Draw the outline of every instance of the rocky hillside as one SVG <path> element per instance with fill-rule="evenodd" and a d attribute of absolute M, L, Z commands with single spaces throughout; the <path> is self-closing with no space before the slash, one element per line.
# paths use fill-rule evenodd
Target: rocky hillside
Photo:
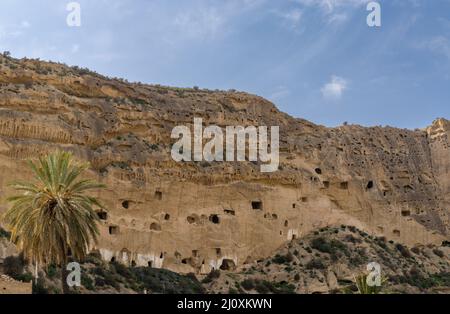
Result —
<path fill-rule="evenodd" d="M 438 247 L 432 245 L 409 248 L 393 241 L 388 241 L 383 237 L 375 237 L 353 227 L 342 225 L 342 226 L 323 228 L 287 244 L 276 252 L 272 257 L 258 261 L 254 264 L 243 266 L 233 271 L 217 272 L 208 276 L 206 288 L 209 292 L 216 293 L 348 293 L 358 293 L 355 278 L 368 272 L 366 268 L 368 263 L 375 262 L 381 266 L 381 274 L 382 280 L 381 293 L 450 293 L 450 245 Z"/>
<path fill-rule="evenodd" d="M 212 270 L 208 275 L 196 275 L 192 273 L 183 275 L 166 270 L 147 267 L 127 266 L 116 261 L 105 263 L 97 253 L 91 253 L 82 264 L 81 287 L 71 289 L 72 293 L 92 294 L 141 293 L 177 293 L 264 294 L 324 293 L 343 294 L 358 293 L 355 278 L 367 272 L 366 265 L 370 262 L 379 263 L 381 268 L 382 284 L 378 291 L 382 293 L 450 293 L 450 242 L 443 246 L 423 245 L 410 248 L 394 241 L 388 241 L 383 237 L 374 237 L 351 226 L 341 226 L 323 228 L 301 238 L 293 240 L 275 252 L 273 256 L 236 268 Z M 40 269 L 38 281 L 33 285 L 33 293 L 61 293 L 61 270 L 53 266 Z M 31 281 L 32 271 L 20 257 L 7 257 L 2 270 L 18 281 Z"/>
<path fill-rule="evenodd" d="M 342 224 L 355 226 L 372 236 L 381 236 L 409 246 L 433 244 L 438 245 L 449 239 L 450 166 L 449 121 L 439 118 L 427 130 L 408 130 L 385 127 L 366 128 L 356 125 L 328 128 L 283 114 L 271 103 L 260 97 L 241 92 L 172 88 L 110 79 L 87 70 L 61 64 L 0 56 L 0 193 L 3 198 L 11 193 L 6 184 L 12 180 L 31 178 L 24 161 L 57 149 L 72 150 L 77 157 L 91 162 L 90 176 L 108 185 L 107 190 L 98 195 L 107 210 L 98 214 L 102 220 L 100 241 L 94 249 L 107 261 L 117 261 L 128 265 L 161 267 L 183 273 L 209 274 L 212 269 L 239 267 L 266 258 L 286 243 L 323 227 Z M 205 125 L 280 126 L 280 164 L 278 172 L 261 173 L 258 162 L 175 162 L 170 155 L 172 127 L 179 125 L 192 126 L 194 117 L 202 118 Z M 7 204 L 1 203 L 0 212 L 5 210 Z"/>

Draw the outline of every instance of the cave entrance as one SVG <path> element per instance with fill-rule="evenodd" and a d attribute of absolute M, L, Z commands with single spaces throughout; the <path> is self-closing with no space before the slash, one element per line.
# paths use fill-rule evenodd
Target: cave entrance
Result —
<path fill-rule="evenodd" d="M 156 192 L 155 190 L 155 199 L 160 200 L 162 200 L 162 197 L 163 195 L 161 191 L 157 190 Z"/>
<path fill-rule="evenodd" d="M 340 184 L 340 188 L 344 190 L 348 190 L 348 182 L 344 181 L 346 182 L 341 182 Z"/>
<path fill-rule="evenodd" d="M 108 215 L 106 211 L 101 211 L 97 212 L 97 215 L 100 220 L 107 220 L 108 216 Z"/>
<path fill-rule="evenodd" d="M 401 213 L 402 216 L 405 217 L 412 215 L 411 214 L 410 210 L 402 210 Z"/>
<path fill-rule="evenodd" d="M 263 205 L 262 201 L 256 200 L 258 201 L 252 201 L 251 203 L 252 209 L 257 210 L 263 210 Z"/>
<path fill-rule="evenodd" d="M 155 231 L 161 231 L 161 227 L 157 222 L 156 224 L 155 222 L 150 225 L 150 230 Z"/>
<path fill-rule="evenodd" d="M 194 214 L 187 217 L 187 219 L 188 223 L 191 224 L 197 223 L 201 220 L 200 219 L 196 214 Z"/>
<path fill-rule="evenodd" d="M 109 226 L 109 234 L 111 235 L 115 235 L 119 234 L 120 231 L 119 226 Z"/>
<path fill-rule="evenodd" d="M 218 215 L 216 214 L 212 214 L 211 216 L 210 214 L 209 221 L 212 222 L 214 224 L 218 224 L 220 223 L 220 219 Z"/>
<path fill-rule="evenodd" d="M 224 259 L 221 264 L 220 268 L 221 270 L 230 271 L 235 270 L 236 266 L 233 260 L 229 259 Z"/>
<path fill-rule="evenodd" d="M 226 214 L 235 216 L 235 211 L 230 209 L 224 209 L 224 213 Z"/>

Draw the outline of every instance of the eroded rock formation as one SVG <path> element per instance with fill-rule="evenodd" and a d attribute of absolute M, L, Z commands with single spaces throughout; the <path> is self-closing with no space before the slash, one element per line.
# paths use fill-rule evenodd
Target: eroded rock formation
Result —
<path fill-rule="evenodd" d="M 30 172 L 23 161 L 59 148 L 73 151 L 77 157 L 91 162 L 90 176 L 107 184 L 108 188 L 97 195 L 108 210 L 98 213 L 102 220 L 100 241 L 96 247 L 107 260 L 115 259 L 130 264 L 164 267 L 181 272 L 208 272 L 213 268 L 230 268 L 268 256 L 286 242 L 318 228 L 334 224 L 353 225 L 371 234 L 382 235 L 408 245 L 438 243 L 449 239 L 450 150 L 449 146 L 450 122 L 439 118 L 426 130 L 410 130 L 387 127 L 364 127 L 352 125 L 335 128 L 326 128 L 282 113 L 271 103 L 260 97 L 240 92 L 173 88 L 128 83 L 121 80 L 107 78 L 91 72 L 54 63 L 0 57 L 0 192 L 3 198 L 12 192 L 5 185 L 13 179 L 30 179 Z M 200 117 L 206 125 L 249 125 L 280 126 L 280 167 L 276 173 L 261 173 L 257 162 L 174 162 L 170 156 L 172 128 L 177 125 L 192 125 L 194 117 Z M 0 212 L 8 206 L 2 202 Z"/>

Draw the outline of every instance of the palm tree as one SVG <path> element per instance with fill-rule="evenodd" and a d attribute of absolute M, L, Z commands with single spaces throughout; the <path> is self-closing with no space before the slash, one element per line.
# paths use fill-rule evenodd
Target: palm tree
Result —
<path fill-rule="evenodd" d="M 23 251 L 24 257 L 36 265 L 47 265 L 54 264 L 62 267 L 62 286 L 64 294 L 69 291 L 66 280 L 66 267 L 69 256 L 78 261 L 83 260 L 87 255 L 92 242 L 96 243 L 99 232 L 97 225 L 99 219 L 92 206 L 102 207 L 96 198 L 85 194 L 90 190 L 104 187 L 104 185 L 91 180 L 78 180 L 79 176 L 88 168 L 89 164 L 75 162 L 71 153 L 59 151 L 40 158 L 36 163 L 29 161 L 29 165 L 34 175 L 36 183 L 26 182 L 15 182 L 10 184 L 19 194 L 7 199 L 13 206 L 5 213 L 4 217 L 11 231 L 11 241 Z"/>
<path fill-rule="evenodd" d="M 354 276 L 356 286 L 358 290 L 359 294 L 380 294 L 382 290 L 382 286 L 370 286 L 367 282 L 368 275 L 365 273 L 363 273 L 359 275 L 355 277 Z M 385 284 L 387 280 L 386 278 L 382 278 L 381 280 L 381 284 L 384 285 Z"/>

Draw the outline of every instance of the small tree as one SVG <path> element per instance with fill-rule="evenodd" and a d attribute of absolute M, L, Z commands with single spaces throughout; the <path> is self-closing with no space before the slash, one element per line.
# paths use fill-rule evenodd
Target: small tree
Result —
<path fill-rule="evenodd" d="M 103 185 L 91 180 L 78 180 L 79 176 L 88 168 L 88 163 L 78 163 L 74 161 L 71 153 L 65 152 L 57 152 L 41 158 L 35 163 L 30 161 L 29 165 L 34 174 L 35 183 L 27 182 L 17 182 L 10 184 L 19 194 L 7 199 L 13 206 L 6 212 L 4 217 L 11 231 L 11 240 L 23 251 L 24 257 L 35 264 L 47 265 L 54 264 L 62 267 L 62 286 L 64 294 L 69 291 L 66 281 L 66 266 L 68 262 L 69 255 L 76 260 L 82 260 L 86 257 L 91 243 L 97 241 L 98 231 L 97 225 L 98 217 L 92 206 L 101 206 L 96 198 L 86 195 L 89 190 L 105 187 Z"/>
<path fill-rule="evenodd" d="M 377 294 L 381 293 L 382 287 L 383 286 L 371 286 L 367 283 L 367 279 L 368 275 L 364 273 L 355 277 L 355 283 L 359 293 L 362 294 Z M 386 281 L 385 277 L 384 279 L 381 280 L 381 284 L 383 285 Z"/>

